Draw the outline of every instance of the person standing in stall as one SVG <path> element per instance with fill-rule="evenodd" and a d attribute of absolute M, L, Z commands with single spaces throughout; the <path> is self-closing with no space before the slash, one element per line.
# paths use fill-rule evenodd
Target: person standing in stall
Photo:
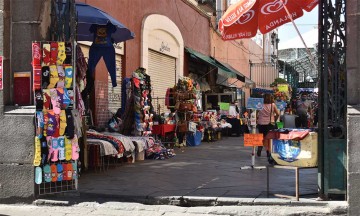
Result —
<path fill-rule="evenodd" d="M 264 104 L 263 109 L 258 111 L 257 118 L 257 123 L 259 131 L 259 133 L 262 133 L 264 138 L 263 141 L 263 145 L 266 149 L 267 157 L 270 157 L 269 140 L 265 138 L 268 132 L 271 130 L 276 128 L 276 122 L 280 115 L 280 113 L 275 104 L 274 101 L 273 95 L 268 93 L 264 95 Z M 261 152 L 263 148 L 262 146 L 259 146 L 257 150 L 257 156 L 261 157 Z"/>

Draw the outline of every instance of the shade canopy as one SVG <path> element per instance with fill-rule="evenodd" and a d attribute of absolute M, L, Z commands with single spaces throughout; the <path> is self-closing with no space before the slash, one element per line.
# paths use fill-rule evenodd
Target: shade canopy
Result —
<path fill-rule="evenodd" d="M 222 35 L 222 40 L 232 40 L 246 38 L 250 38 L 256 36 L 258 30 L 263 34 L 265 34 L 284 24 L 303 16 L 303 10 L 309 12 L 317 6 L 319 0 L 241 0 L 235 4 L 230 6 L 219 21 L 219 29 Z"/>
<path fill-rule="evenodd" d="M 218 70 L 218 74 L 224 77 L 230 78 L 235 78 L 237 77 L 237 73 L 234 71 L 230 69 L 218 61 L 214 58 L 209 56 L 207 56 L 194 50 L 190 48 L 185 48 L 186 52 L 188 52 L 192 58 L 194 58 L 198 60 L 203 61 L 212 66 L 216 67 Z"/>
<path fill-rule="evenodd" d="M 111 35 L 115 43 L 117 43 L 132 39 L 135 37 L 135 34 L 132 32 L 120 22 L 102 10 L 87 4 L 78 2 L 76 4 L 77 19 L 78 17 L 77 24 L 77 41 L 93 41 L 94 36 L 90 31 L 90 27 L 95 24 L 96 25 L 106 25 L 110 23 L 116 27 L 116 31 Z"/>
<path fill-rule="evenodd" d="M 235 74 L 236 72 L 236 78 L 241 81 L 244 82 L 245 82 L 245 78 L 246 78 L 243 74 L 231 66 L 230 64 L 226 63 L 221 63 L 224 65 L 228 68 L 231 69 Z"/>

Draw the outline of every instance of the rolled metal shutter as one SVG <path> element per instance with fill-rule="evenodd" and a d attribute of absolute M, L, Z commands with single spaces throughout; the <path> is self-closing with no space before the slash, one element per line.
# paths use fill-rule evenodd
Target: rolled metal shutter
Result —
<path fill-rule="evenodd" d="M 150 76 L 151 80 L 153 101 L 152 101 L 155 111 L 158 112 L 158 105 L 160 105 L 160 113 L 167 111 L 167 109 L 165 106 L 165 96 L 167 88 L 175 86 L 176 80 L 176 59 L 172 57 L 163 54 L 149 49 L 148 66 L 147 72 Z"/>

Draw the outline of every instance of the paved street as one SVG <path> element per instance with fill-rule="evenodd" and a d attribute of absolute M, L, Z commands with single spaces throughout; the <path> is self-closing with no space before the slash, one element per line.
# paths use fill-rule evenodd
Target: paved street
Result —
<path fill-rule="evenodd" d="M 266 170 L 240 170 L 242 166 L 250 165 L 251 161 L 251 148 L 247 147 L 243 147 L 243 137 L 225 137 L 220 141 L 209 143 L 206 142 L 196 147 L 187 147 L 183 153 L 177 148 L 175 158 L 164 160 L 147 160 L 112 168 L 104 172 L 98 172 L 84 173 L 79 182 L 80 193 L 87 196 L 96 195 L 109 196 L 121 198 L 139 198 L 179 196 L 204 197 L 224 197 L 247 198 L 253 199 L 266 197 Z M 295 195 L 295 175 L 293 170 L 271 169 L 270 187 L 271 191 L 277 194 Z M 300 170 L 300 194 L 312 194 L 303 196 L 303 198 L 316 198 L 317 194 L 317 169 Z M 266 154 L 264 151 L 261 158 L 256 157 L 256 165 L 267 165 Z"/>

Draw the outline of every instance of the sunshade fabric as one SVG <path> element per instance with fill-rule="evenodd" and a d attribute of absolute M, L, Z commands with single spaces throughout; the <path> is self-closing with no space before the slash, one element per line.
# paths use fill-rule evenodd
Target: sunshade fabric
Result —
<path fill-rule="evenodd" d="M 222 40 L 232 40 L 246 38 L 250 38 L 256 36 L 258 29 L 263 34 L 267 33 L 280 26 L 291 21 L 290 16 L 294 20 L 303 15 L 303 10 L 310 12 L 314 8 L 318 5 L 318 0 L 240 0 L 240 1 L 228 8 L 228 9 L 219 21 L 219 29 L 222 34 Z M 284 4 L 289 11 L 290 17 L 288 14 L 285 9 Z"/>
<path fill-rule="evenodd" d="M 109 23 L 113 24 L 116 28 L 116 32 L 111 35 L 115 43 L 117 43 L 131 39 L 135 37 L 134 33 L 132 32 L 120 22 L 105 12 L 97 8 L 84 3 L 77 2 L 76 5 L 77 19 L 78 17 L 77 24 L 77 41 L 93 41 L 93 33 L 90 32 L 90 28 L 92 24 L 102 25 L 106 25 Z"/>
<path fill-rule="evenodd" d="M 190 56 L 194 58 L 205 62 L 213 66 L 218 68 L 218 74 L 220 74 L 222 76 L 230 78 L 236 78 L 236 73 L 225 66 L 215 59 L 209 56 L 207 56 L 196 51 L 190 48 L 185 48 L 185 49 L 190 55 Z"/>

